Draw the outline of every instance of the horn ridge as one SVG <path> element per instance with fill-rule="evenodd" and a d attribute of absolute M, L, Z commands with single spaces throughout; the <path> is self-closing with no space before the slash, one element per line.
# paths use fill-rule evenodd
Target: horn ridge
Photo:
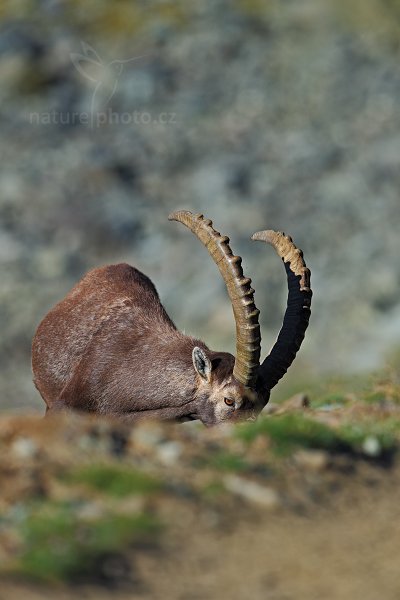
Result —
<path fill-rule="evenodd" d="M 250 387 L 255 384 L 259 363 L 261 338 L 258 317 L 259 312 L 254 303 L 253 291 L 250 286 L 251 280 L 244 277 L 242 267 L 242 259 L 232 253 L 227 236 L 223 236 L 213 228 L 212 222 L 201 214 L 193 214 L 189 211 L 184 210 L 171 213 L 167 219 L 180 222 L 190 229 L 206 247 L 217 266 L 225 282 L 232 305 L 236 326 L 236 354 L 233 372 L 234 377 L 245 386 Z"/>

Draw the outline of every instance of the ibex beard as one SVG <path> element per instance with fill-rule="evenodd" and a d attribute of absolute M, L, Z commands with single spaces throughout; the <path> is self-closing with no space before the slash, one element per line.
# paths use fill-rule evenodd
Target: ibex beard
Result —
<path fill-rule="evenodd" d="M 71 409 L 117 417 L 129 422 L 147 418 L 178 421 L 200 419 L 206 426 L 245 419 L 254 420 L 269 400 L 271 390 L 286 372 L 302 343 L 309 320 L 311 300 L 310 275 L 302 256 L 289 237 L 279 232 L 264 231 L 254 234 L 252 239 L 269 242 L 285 263 L 288 285 L 288 303 L 281 330 L 269 356 L 260 364 L 260 330 L 251 281 L 243 275 L 240 257 L 233 255 L 227 238 L 214 229 L 211 221 L 188 211 L 179 211 L 168 217 L 186 225 L 205 245 L 224 279 L 232 305 L 236 326 L 236 357 L 228 353 L 211 351 L 202 341 L 179 332 L 161 304 L 155 287 L 149 278 L 126 263 L 93 269 L 47 314 L 37 329 L 32 346 L 32 364 L 35 385 L 46 403 L 48 413 Z"/>

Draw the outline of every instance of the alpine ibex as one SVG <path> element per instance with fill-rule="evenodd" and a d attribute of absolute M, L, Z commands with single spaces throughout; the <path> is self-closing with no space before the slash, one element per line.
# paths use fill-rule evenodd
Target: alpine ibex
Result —
<path fill-rule="evenodd" d="M 311 300 L 310 275 L 302 256 L 289 237 L 277 232 L 263 231 L 253 234 L 252 239 L 270 243 L 284 261 L 288 283 L 288 303 L 281 330 L 269 355 L 260 366 L 260 329 L 258 319 L 259 312 L 254 303 L 251 280 L 243 276 L 240 257 L 232 255 L 228 238 L 215 231 L 210 220 L 185 210 L 170 214 L 169 220 L 176 220 L 187 226 L 207 248 L 225 282 L 232 305 L 236 324 L 236 358 L 228 353 L 211 351 L 203 342 L 179 332 L 161 304 L 156 290 L 150 279 L 127 263 L 92 269 L 47 315 L 40 324 L 33 340 L 32 363 L 35 384 L 47 405 L 47 411 L 74 409 L 119 417 L 129 421 L 150 417 L 178 421 L 199 419 L 206 425 L 214 425 L 228 420 L 255 419 L 269 399 L 270 391 L 287 371 L 300 347 L 309 321 Z"/>

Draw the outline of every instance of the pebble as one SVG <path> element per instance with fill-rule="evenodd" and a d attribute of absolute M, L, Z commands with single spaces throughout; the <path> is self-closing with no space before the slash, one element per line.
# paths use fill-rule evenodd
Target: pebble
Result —
<path fill-rule="evenodd" d="M 37 444 L 29 438 L 25 437 L 19 437 L 14 440 L 11 446 L 11 451 L 19 458 L 25 459 L 34 457 L 37 454 L 38 450 Z"/>
<path fill-rule="evenodd" d="M 148 447 L 152 447 L 160 443 L 163 437 L 163 432 L 161 428 L 156 425 L 152 424 L 152 426 L 143 426 L 135 428 L 132 428 L 130 435 L 130 439 L 133 444 L 137 444 L 141 446 Z"/>
<path fill-rule="evenodd" d="M 377 437 L 373 436 L 367 436 L 364 441 L 362 445 L 362 449 L 364 453 L 368 456 L 372 457 L 376 457 L 380 455 L 382 451 L 381 445 Z"/>
<path fill-rule="evenodd" d="M 328 465 L 329 461 L 329 457 L 328 453 L 322 450 L 300 450 L 295 453 L 294 458 L 297 465 L 306 469 L 307 470 L 316 472 L 324 470 Z"/>
<path fill-rule="evenodd" d="M 76 511 L 77 517 L 86 521 L 95 521 L 101 517 L 104 513 L 104 509 L 97 502 L 92 502 L 86 503 L 78 509 Z"/>
<path fill-rule="evenodd" d="M 310 407 L 310 401 L 308 396 L 304 393 L 298 393 L 291 397 L 280 405 L 280 411 L 285 412 L 288 410 L 298 410 Z"/>
<path fill-rule="evenodd" d="M 175 465 L 182 453 L 182 446 L 177 442 L 170 441 L 160 444 L 157 448 L 157 454 L 159 459 L 164 465 L 169 466 Z"/>
<path fill-rule="evenodd" d="M 232 493 L 254 504 L 270 509 L 277 508 L 280 504 L 280 499 L 278 493 L 272 488 L 264 486 L 252 481 L 247 480 L 241 477 L 234 475 L 226 475 L 223 481 L 226 489 Z"/>

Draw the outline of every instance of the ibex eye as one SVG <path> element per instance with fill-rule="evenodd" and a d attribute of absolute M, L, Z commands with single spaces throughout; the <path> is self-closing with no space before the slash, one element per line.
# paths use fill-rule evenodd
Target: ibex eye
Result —
<path fill-rule="evenodd" d="M 230 398 L 224 398 L 224 401 L 226 405 L 232 407 L 235 403 L 236 402 L 232 399 Z"/>

